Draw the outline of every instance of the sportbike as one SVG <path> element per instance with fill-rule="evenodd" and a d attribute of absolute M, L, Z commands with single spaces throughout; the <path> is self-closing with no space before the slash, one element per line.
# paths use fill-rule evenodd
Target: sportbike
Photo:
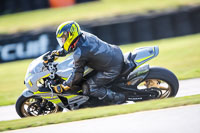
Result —
<path fill-rule="evenodd" d="M 44 115 L 63 111 L 63 109 L 74 110 L 83 108 L 109 105 L 109 103 L 90 96 L 84 95 L 84 83 L 92 76 L 97 72 L 90 67 L 85 67 L 84 75 L 81 82 L 76 86 L 67 90 L 62 93 L 56 93 L 53 88 L 53 86 L 61 84 L 69 77 L 73 69 L 73 55 L 67 57 L 64 61 L 60 62 L 54 61 L 56 57 L 50 52 L 48 52 L 43 55 L 39 57 L 32 61 L 28 68 L 24 83 L 25 83 L 27 87 L 18 99 L 16 103 L 16 110 L 19 116 L 22 117 Z M 123 68 L 119 77 L 110 84 L 108 85 L 111 90 L 125 94 L 126 98 L 126 102 L 133 101 L 135 102 L 153 99 L 160 99 L 165 98 L 177 96 L 176 95 L 178 91 L 179 85 L 177 78 L 172 72 L 164 68 L 158 67 L 151 67 L 147 64 L 143 64 L 155 57 L 159 54 L 159 49 L 156 45 L 151 47 L 144 47 L 138 48 L 131 52 L 124 54 L 124 63 Z M 31 91 L 31 87 L 36 88 L 36 91 Z"/>

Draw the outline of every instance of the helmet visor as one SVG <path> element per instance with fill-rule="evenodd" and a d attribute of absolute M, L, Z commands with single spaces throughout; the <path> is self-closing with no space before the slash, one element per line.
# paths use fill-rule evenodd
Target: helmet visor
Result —
<path fill-rule="evenodd" d="M 57 39 L 57 40 L 61 48 L 63 48 L 64 44 L 62 37 L 58 38 Z"/>
<path fill-rule="evenodd" d="M 63 48 L 66 41 L 68 37 L 68 33 L 64 33 L 61 37 L 57 37 L 57 40 L 60 46 Z"/>

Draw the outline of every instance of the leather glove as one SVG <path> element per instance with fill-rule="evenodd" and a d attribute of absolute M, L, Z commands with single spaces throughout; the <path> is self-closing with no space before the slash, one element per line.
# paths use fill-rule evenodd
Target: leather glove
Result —
<path fill-rule="evenodd" d="M 59 51 L 57 50 L 55 50 L 51 52 L 51 55 L 54 55 L 54 61 L 56 61 L 58 59 L 59 55 Z"/>
<path fill-rule="evenodd" d="M 51 53 L 51 55 L 55 55 L 58 56 L 59 55 L 59 51 L 57 50 L 53 50 Z"/>
<path fill-rule="evenodd" d="M 63 49 L 58 49 L 60 50 L 55 50 L 51 52 L 52 55 L 59 56 L 66 56 L 67 54 L 65 50 Z"/>
<path fill-rule="evenodd" d="M 69 86 L 65 86 L 61 84 L 61 85 L 54 86 L 53 88 L 56 93 L 63 93 L 61 92 L 66 91 L 70 89 L 70 87 Z"/>
<path fill-rule="evenodd" d="M 70 87 L 66 85 L 66 86 L 62 84 L 61 83 L 61 87 L 62 87 L 64 91 L 66 91 L 70 89 Z"/>
<path fill-rule="evenodd" d="M 54 86 L 53 88 L 56 93 L 62 93 L 63 91 L 63 87 L 62 89 L 61 85 L 56 85 L 58 86 Z"/>

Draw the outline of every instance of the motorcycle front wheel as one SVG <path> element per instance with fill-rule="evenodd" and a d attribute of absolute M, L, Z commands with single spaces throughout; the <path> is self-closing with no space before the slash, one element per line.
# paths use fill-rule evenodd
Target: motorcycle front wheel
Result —
<path fill-rule="evenodd" d="M 46 99 L 42 99 L 42 98 L 37 96 L 25 97 L 22 95 L 17 99 L 17 101 L 15 105 L 16 111 L 19 116 L 22 117 L 36 116 L 49 114 L 51 113 L 55 113 L 63 111 L 63 108 L 59 107 L 61 106 L 56 105 L 51 102 L 47 101 Z"/>

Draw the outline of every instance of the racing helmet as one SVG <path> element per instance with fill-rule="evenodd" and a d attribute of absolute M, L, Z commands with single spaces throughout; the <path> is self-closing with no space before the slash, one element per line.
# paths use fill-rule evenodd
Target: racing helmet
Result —
<path fill-rule="evenodd" d="M 77 39 L 80 34 L 81 36 L 81 30 L 79 25 L 77 25 L 79 24 L 73 21 L 68 21 L 66 22 L 65 22 L 59 25 L 56 32 L 56 37 L 58 42 L 60 46 L 66 50 L 68 52 L 70 52 L 74 47 L 73 45 Z"/>

